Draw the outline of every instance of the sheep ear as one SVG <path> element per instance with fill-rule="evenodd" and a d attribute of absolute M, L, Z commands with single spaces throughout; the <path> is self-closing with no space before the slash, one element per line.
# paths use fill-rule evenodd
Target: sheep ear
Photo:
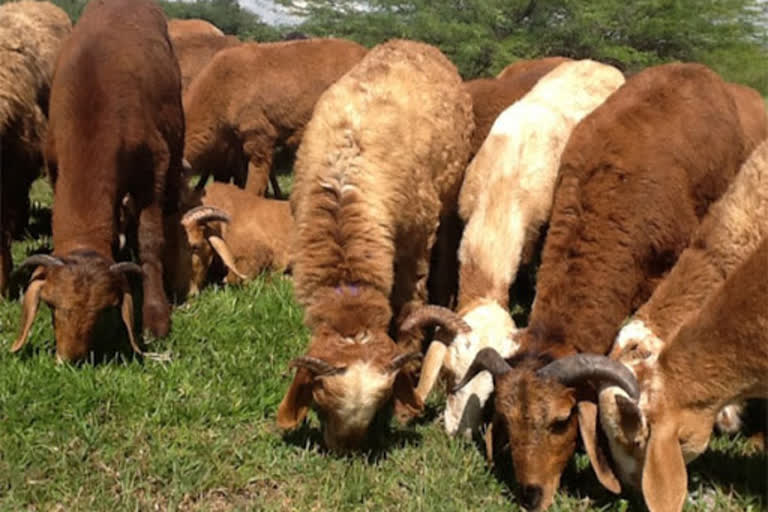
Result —
<path fill-rule="evenodd" d="M 687 487 L 687 472 L 675 425 L 661 423 L 652 426 L 644 463 L 642 478 L 642 490 L 646 504 L 651 512 L 676 512 L 682 510 L 686 495 Z"/>
<path fill-rule="evenodd" d="M 299 367 L 296 372 L 294 379 L 290 387 L 279 406 L 277 416 L 277 422 L 279 427 L 286 430 L 293 429 L 305 418 L 312 401 L 313 375 L 307 368 Z"/>
<path fill-rule="evenodd" d="M 394 382 L 394 402 L 395 416 L 401 423 L 405 423 L 411 419 L 422 413 L 424 403 L 420 396 L 416 393 L 412 375 L 406 370 L 398 372 Z"/>
<path fill-rule="evenodd" d="M 44 278 L 42 279 L 33 279 L 28 286 L 23 298 L 23 305 L 21 321 L 21 329 L 18 337 L 13 344 L 10 350 L 14 353 L 21 349 L 26 342 L 32 325 L 38 309 L 42 290 L 46 282 Z"/>
<path fill-rule="evenodd" d="M 226 267 L 238 277 L 241 279 L 245 280 L 248 278 L 236 269 L 235 259 L 227 243 L 220 237 L 213 235 L 208 237 L 209 242 L 219 256 Z"/>
<path fill-rule="evenodd" d="M 489 467 L 493 467 L 494 458 L 494 454 L 493 433 L 495 421 L 489 424 L 487 429 L 484 435 L 484 441 L 486 453 L 486 460 Z"/>
<path fill-rule="evenodd" d="M 142 355 L 143 353 L 136 343 L 134 331 L 134 316 L 133 299 L 130 291 L 124 291 L 121 307 L 121 316 L 127 332 L 131 346 L 135 353 Z"/>
<path fill-rule="evenodd" d="M 585 400 L 578 402 L 577 407 L 579 429 L 584 446 L 590 460 L 591 465 L 600 483 L 607 489 L 614 493 L 619 494 L 621 491 L 621 485 L 612 468 L 609 459 L 606 455 L 603 443 L 600 442 L 597 418 L 598 408 L 594 402 Z"/>

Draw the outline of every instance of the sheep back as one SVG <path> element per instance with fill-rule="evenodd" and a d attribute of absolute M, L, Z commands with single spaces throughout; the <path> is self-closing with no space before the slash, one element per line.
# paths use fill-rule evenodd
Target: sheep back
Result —
<path fill-rule="evenodd" d="M 318 102 L 298 154 L 291 202 L 297 225 L 297 251 L 294 269 L 296 296 L 306 304 L 319 286 L 333 286 L 342 281 L 367 283 L 388 297 L 392 287 L 396 242 L 405 251 L 410 241 L 433 237 L 439 214 L 453 212 L 468 155 L 473 123 L 470 97 L 463 86 L 455 66 L 435 47 L 414 41 L 394 40 L 373 48 L 364 59 L 324 93 Z"/>

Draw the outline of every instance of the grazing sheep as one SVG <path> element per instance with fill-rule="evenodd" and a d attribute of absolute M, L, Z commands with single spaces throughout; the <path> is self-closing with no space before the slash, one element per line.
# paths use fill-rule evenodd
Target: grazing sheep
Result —
<path fill-rule="evenodd" d="M 521 59 L 505 67 L 502 71 L 497 74 L 496 78 L 503 80 L 521 74 L 526 73 L 536 68 L 543 67 L 553 69 L 562 63 L 570 61 L 571 59 L 565 57 L 556 56 L 552 57 L 544 57 L 536 59 Z"/>
<path fill-rule="evenodd" d="M 178 300 L 198 293 L 208 278 L 211 267 L 214 263 L 214 255 L 218 257 L 227 269 L 226 282 L 234 283 L 250 279 L 267 270 L 286 271 L 290 265 L 290 248 L 294 230 L 293 219 L 288 201 L 279 201 L 256 196 L 231 184 L 213 183 L 204 189 L 199 200 L 200 205 L 187 211 L 179 222 L 176 216 L 174 226 L 168 227 L 169 238 L 166 249 L 166 279 L 172 294 Z"/>
<path fill-rule="evenodd" d="M 505 109 L 526 95 L 537 82 L 542 77 L 562 63 L 570 61 L 570 59 L 560 57 L 520 61 L 515 69 L 505 74 L 504 79 L 484 78 L 464 82 L 473 100 L 473 108 L 475 123 L 475 130 L 472 137 L 472 147 L 470 157 L 474 156 L 480 148 L 497 118 Z"/>
<path fill-rule="evenodd" d="M 275 43 L 247 43 L 218 52 L 190 86 L 184 96 L 186 123 L 185 155 L 193 170 L 206 176 L 213 170 L 216 180 L 227 181 L 234 175 L 236 184 L 262 196 L 270 178 L 276 197 L 281 196 L 276 179 L 270 174 L 275 148 L 281 146 L 294 150 L 301 140 L 305 124 L 309 121 L 315 103 L 324 90 L 338 79 L 365 55 L 366 49 L 354 42 L 340 39 L 310 39 Z"/>
<path fill-rule="evenodd" d="M 597 407 L 591 381 L 608 380 L 624 388 L 631 397 L 635 391 L 626 378 L 616 379 L 619 369 L 631 378 L 631 372 L 618 362 L 592 364 L 591 358 L 607 353 L 623 318 L 648 299 L 655 286 L 674 263 L 709 207 L 728 187 L 747 155 L 738 114 L 723 79 L 703 65 L 674 63 L 647 69 L 633 76 L 574 129 L 563 153 L 548 232 L 537 277 L 537 288 L 528 327 L 517 335 L 521 348 L 509 364 L 492 348 L 482 350 L 458 387 L 469 381 L 477 372 L 488 368 L 494 376 L 495 412 L 492 443 L 501 434 L 508 436 L 516 476 L 522 487 L 521 499 L 526 508 L 539 510 L 548 507 L 559 484 L 560 475 L 575 448 L 578 428 L 597 476 L 605 486 L 618 493 L 619 483 L 605 467 L 605 458 L 594 443 Z M 560 359 L 576 353 L 580 359 L 563 364 Z M 537 411 L 536 415 L 524 414 L 528 409 Z"/>
<path fill-rule="evenodd" d="M 0 104 L 0 297 L 6 294 L 12 265 L 10 249 L 12 238 L 26 227 L 29 211 L 29 188 L 43 166 L 43 146 L 46 133 L 48 101 L 55 60 L 62 42 L 71 30 L 71 23 L 65 12 L 48 2 L 23 1 L 0 4 Z"/>
<path fill-rule="evenodd" d="M 186 91 L 193 80 L 219 51 L 241 44 L 240 40 L 234 36 L 209 33 L 191 33 L 170 38 L 180 67 L 182 80 L 182 90 Z"/>
<path fill-rule="evenodd" d="M 619 331 L 610 357 L 631 367 L 653 364 L 666 342 L 673 339 L 684 323 L 699 315 L 704 304 L 726 280 L 757 248 L 768 235 L 768 140 L 754 151 L 721 199 L 714 204 L 694 235 L 691 244 L 682 254 L 668 275 L 658 286 L 651 297 L 635 314 L 632 320 Z M 600 423 L 606 434 L 619 477 L 625 482 L 638 487 L 645 445 L 625 436 L 620 423 L 621 413 L 613 396 L 622 392 L 612 386 L 600 391 Z M 720 419 L 732 419 L 733 410 L 723 413 Z"/>
<path fill-rule="evenodd" d="M 174 40 L 181 36 L 196 34 L 208 34 L 221 36 L 225 34 L 217 27 L 208 21 L 200 19 L 170 19 L 167 23 L 169 37 Z"/>
<path fill-rule="evenodd" d="M 642 452 L 636 461 L 646 504 L 651 512 L 673 512 L 682 510 L 687 490 L 686 465 L 706 450 L 717 414 L 727 404 L 750 398 L 768 398 L 768 307 L 768 281 L 765 273 L 768 262 L 768 238 L 764 238 L 757 247 L 713 292 L 698 311 L 687 319 L 674 336 L 662 349 L 658 357 L 644 360 L 635 367 L 640 393 L 630 399 L 618 393 L 615 397 L 622 433 L 642 446 Z"/>
<path fill-rule="evenodd" d="M 747 150 L 751 151 L 755 148 L 764 140 L 768 137 L 768 116 L 763 98 L 757 91 L 749 87 L 735 83 L 728 83 L 727 85 L 735 102 L 744 133 L 748 141 Z"/>
<path fill-rule="evenodd" d="M 163 289 L 163 214 L 173 214 L 177 207 L 182 161 L 184 123 L 180 90 L 180 74 L 171 47 L 162 10 L 150 0 L 105 0 L 89 3 L 74 30 L 61 49 L 51 91 L 49 132 L 45 154 L 54 183 L 53 232 L 54 256 L 33 256 L 24 263 L 39 266 L 32 277 L 24 298 L 21 333 L 11 349 L 17 352 L 25 342 L 41 298 L 53 309 L 57 356 L 65 360 L 82 359 L 92 347 L 94 329 L 102 310 L 121 305 L 123 319 L 134 351 L 140 352 L 133 335 L 133 302 L 125 272 L 143 275 L 143 323 L 155 336 L 166 336 L 170 326 L 169 305 Z M 141 267 L 133 263 L 114 263 L 112 250 L 121 202 L 130 193 L 139 212 L 138 241 Z"/>
<path fill-rule="evenodd" d="M 421 356 L 419 332 L 404 333 L 395 344 L 389 333 L 408 313 L 425 301 L 430 255 L 440 217 L 455 210 L 473 127 L 470 97 L 463 86 L 455 67 L 437 48 L 413 41 L 394 40 L 376 47 L 354 68 L 325 92 L 318 102 L 298 154 L 294 187 L 291 199 L 297 230 L 293 273 L 297 300 L 306 307 L 306 323 L 312 331 L 308 352 L 291 363 L 298 371 L 278 410 L 278 425 L 285 429 L 296 428 L 313 402 L 321 414 L 326 445 L 337 451 L 361 446 L 374 414 L 393 396 L 398 417 L 419 413 L 424 405 L 414 393 L 410 372 L 402 371 L 405 364 Z"/>
<path fill-rule="evenodd" d="M 624 76 L 615 68 L 589 60 L 565 62 L 543 77 L 529 93 L 499 116 L 485 142 L 467 169 L 460 195 L 460 215 L 466 225 L 459 252 L 460 272 L 458 305 L 459 315 L 447 310 L 434 317 L 425 311 L 412 318 L 416 323 L 438 322 L 447 315 L 460 317 L 469 329 L 447 349 L 437 340 L 430 346 L 419 385 L 422 400 L 427 398 L 442 361 L 454 384 L 461 379 L 479 350 L 486 346 L 494 346 L 505 357 L 511 356 L 517 348 L 512 336 L 516 330 L 508 311 L 509 291 L 525 253 L 532 253 L 542 227 L 549 217 L 561 154 L 571 132 L 578 122 L 598 106 L 624 82 Z M 479 427 L 484 404 L 493 390 L 491 377 L 486 372 L 455 395 L 449 396 L 445 414 L 445 428 L 452 435 L 459 431 L 469 435 Z"/>

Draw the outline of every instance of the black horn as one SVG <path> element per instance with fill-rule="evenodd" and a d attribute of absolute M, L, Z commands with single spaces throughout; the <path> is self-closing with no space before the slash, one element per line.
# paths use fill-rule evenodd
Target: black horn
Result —
<path fill-rule="evenodd" d="M 50 255 L 44 254 L 35 254 L 25 259 L 19 266 L 19 268 L 27 266 L 40 266 L 38 265 L 47 266 L 64 266 L 65 264 L 62 260 L 56 257 Z"/>
<path fill-rule="evenodd" d="M 121 262 L 110 265 L 109 270 L 116 273 L 134 273 L 139 275 L 143 275 L 143 271 L 141 267 L 137 264 L 132 262 Z"/>
<path fill-rule="evenodd" d="M 307 369 L 313 373 L 317 377 L 337 375 L 345 371 L 346 367 L 336 367 L 327 362 L 317 358 L 308 356 L 303 356 L 295 359 L 288 365 L 291 367 L 299 367 Z"/>
<path fill-rule="evenodd" d="M 475 377 L 480 372 L 487 370 L 495 377 L 508 373 L 512 368 L 494 348 L 486 347 L 478 352 L 466 373 L 459 383 L 456 384 L 452 390 L 452 393 L 456 393 Z"/>
<path fill-rule="evenodd" d="M 566 385 L 571 386 L 583 380 L 592 379 L 600 381 L 606 381 L 622 388 L 631 397 L 637 401 L 639 394 L 639 386 L 633 373 L 623 364 L 605 356 L 593 354 L 576 354 L 556 360 L 536 372 L 540 377 L 556 379 Z"/>
<path fill-rule="evenodd" d="M 467 333 L 471 331 L 471 327 L 458 315 L 453 311 L 445 307 L 434 305 L 427 305 L 419 308 L 409 315 L 401 325 L 400 330 L 404 332 L 419 327 L 432 324 L 436 324 L 450 331 L 454 335 Z"/>
<path fill-rule="evenodd" d="M 391 372 L 395 372 L 401 370 L 404 365 L 412 361 L 421 359 L 422 354 L 418 352 L 408 352 L 410 353 L 401 354 L 395 357 L 389 364 L 387 369 Z"/>

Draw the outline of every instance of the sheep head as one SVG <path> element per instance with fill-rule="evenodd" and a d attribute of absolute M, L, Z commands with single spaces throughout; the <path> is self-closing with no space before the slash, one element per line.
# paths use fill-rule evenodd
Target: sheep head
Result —
<path fill-rule="evenodd" d="M 294 360 L 290 366 L 297 368 L 293 382 L 279 406 L 277 420 L 282 429 L 294 429 L 305 417 L 309 407 L 313 405 L 320 417 L 325 443 L 329 449 L 341 452 L 362 447 L 370 424 L 376 414 L 390 399 L 394 398 L 396 414 L 401 411 L 411 414 L 421 411 L 423 404 L 415 394 L 410 374 L 403 369 L 406 364 L 421 357 L 421 353 L 405 353 L 387 333 L 390 311 L 387 299 L 378 292 L 354 286 L 326 290 L 315 295 L 315 302 L 307 308 L 308 324 L 313 331 L 309 349 L 305 355 Z"/>
<path fill-rule="evenodd" d="M 198 206 L 187 211 L 179 221 L 173 218 L 166 220 L 172 225 L 166 231 L 171 234 L 168 241 L 166 268 L 174 270 L 169 273 L 170 287 L 176 296 L 181 297 L 198 294 L 204 284 L 215 254 L 219 256 L 227 268 L 240 277 L 245 278 L 235 267 L 234 257 L 228 245 L 223 239 L 221 223 L 230 223 L 230 215 L 219 208 L 208 206 Z"/>
<path fill-rule="evenodd" d="M 478 354 L 464 377 L 453 390 L 460 389 L 480 372 L 486 370 L 493 376 L 495 391 L 495 412 L 493 436 L 505 435 L 508 439 L 515 475 L 521 487 L 520 502 L 528 510 L 544 510 L 551 504 L 559 484 L 560 476 L 576 446 L 577 429 L 581 428 L 582 438 L 589 438 L 583 430 L 595 430 L 594 420 L 590 425 L 591 412 L 597 412 L 593 402 L 582 400 L 582 386 L 586 381 L 609 382 L 619 385 L 632 397 L 638 397 L 637 385 L 633 375 L 622 365 L 607 358 L 585 354 L 577 354 L 554 360 L 546 355 L 522 353 L 508 362 L 493 348 L 483 348 Z M 599 462 L 591 445 L 586 448 L 594 465 Z M 498 438 L 487 443 L 491 448 Z"/>
<path fill-rule="evenodd" d="M 430 324 L 438 324 L 442 330 L 430 345 L 423 366 L 417 392 L 422 400 L 426 400 L 442 367 L 447 375 L 451 388 L 463 378 L 478 352 L 485 347 L 492 347 L 505 357 L 511 357 L 518 347 L 515 337 L 516 327 L 507 310 L 493 300 L 483 299 L 470 304 L 465 313 L 460 316 L 449 309 L 438 306 L 425 306 L 413 312 L 403 324 L 401 330 L 408 330 Z M 468 437 L 478 429 L 482 420 L 482 410 L 493 389 L 493 382 L 489 372 L 483 372 L 457 392 L 448 396 L 444 417 L 446 430 L 451 436 L 459 432 Z"/>
<path fill-rule="evenodd" d="M 22 266 L 38 266 L 32 276 L 23 299 L 22 324 L 19 336 L 11 347 L 12 353 L 20 350 L 26 341 L 40 301 L 46 302 L 53 311 L 53 318 L 57 356 L 60 360 L 76 361 L 84 358 L 92 348 L 94 329 L 101 316 L 108 308 L 120 307 L 123 321 L 128 333 L 133 350 L 141 353 L 134 339 L 133 326 L 133 302 L 126 273 L 142 274 L 141 267 L 134 263 L 125 262 L 113 263 L 95 252 L 78 251 L 61 258 L 47 255 L 33 255 L 23 262 Z"/>

